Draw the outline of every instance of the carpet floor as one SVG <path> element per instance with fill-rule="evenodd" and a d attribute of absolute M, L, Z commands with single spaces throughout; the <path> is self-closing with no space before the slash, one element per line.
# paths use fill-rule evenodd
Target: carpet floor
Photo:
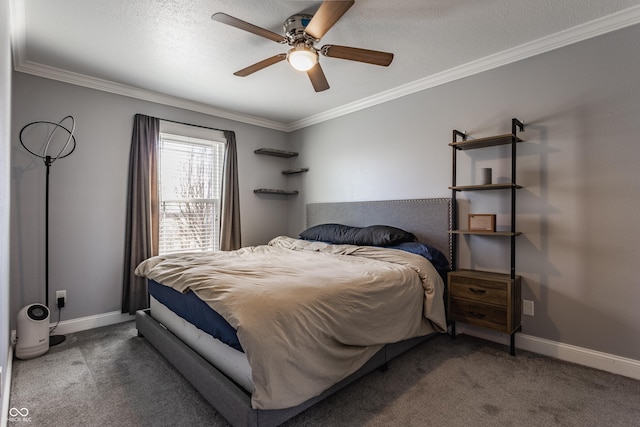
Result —
<path fill-rule="evenodd" d="M 454 340 L 443 334 L 430 340 L 390 362 L 387 372 L 375 371 L 288 421 L 284 426 L 466 426 L 640 426 L 640 381 L 521 351 L 513 358 L 504 346 L 462 335 Z M 134 321 L 67 335 L 65 342 L 52 348 L 44 355 L 28 361 L 14 360 L 9 408 L 28 409 L 28 416 L 9 417 L 9 426 L 228 426 L 226 422 L 144 338 L 137 337 Z"/>

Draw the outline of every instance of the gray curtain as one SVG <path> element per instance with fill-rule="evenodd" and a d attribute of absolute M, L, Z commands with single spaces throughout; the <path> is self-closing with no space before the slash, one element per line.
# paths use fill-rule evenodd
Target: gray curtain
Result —
<path fill-rule="evenodd" d="M 227 141 L 224 162 L 222 186 L 221 216 L 220 225 L 221 229 L 220 234 L 220 246 L 221 250 L 234 250 L 241 247 L 240 215 L 237 164 L 237 156 L 235 132 L 231 131 L 223 131 Z"/>
<path fill-rule="evenodd" d="M 157 159 L 160 119 L 139 114 L 135 115 L 131 145 L 128 189 L 124 268 L 123 277 L 122 312 L 132 314 L 149 306 L 149 302 L 146 279 L 134 275 L 134 271 L 138 264 L 148 258 L 158 254 L 159 230 L 159 214 L 157 176 Z M 224 131 L 227 142 L 226 146 L 223 173 L 221 212 L 220 249 L 225 250 L 233 250 L 241 247 L 240 219 L 236 140 L 234 131 Z"/>
<path fill-rule="evenodd" d="M 123 274 L 122 313 L 134 314 L 137 310 L 147 308 L 149 304 L 146 279 L 135 275 L 134 270 L 140 262 L 158 253 L 158 244 L 159 230 L 158 226 L 157 175 L 157 150 L 159 138 L 159 119 L 139 114 L 135 114 L 134 120 L 129 165 L 124 270 Z"/>

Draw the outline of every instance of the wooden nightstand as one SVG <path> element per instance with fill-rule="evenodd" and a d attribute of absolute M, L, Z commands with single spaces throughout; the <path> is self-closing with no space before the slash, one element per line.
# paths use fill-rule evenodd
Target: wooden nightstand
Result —
<path fill-rule="evenodd" d="M 510 334 L 511 338 L 510 354 L 515 355 L 515 333 L 521 329 L 521 311 L 522 307 L 521 288 L 521 279 L 518 275 L 513 279 L 507 274 L 495 273 L 471 270 L 460 270 L 448 273 L 448 308 L 449 318 L 452 322 L 452 332 L 455 337 L 455 321 L 461 322 L 483 327 Z"/>

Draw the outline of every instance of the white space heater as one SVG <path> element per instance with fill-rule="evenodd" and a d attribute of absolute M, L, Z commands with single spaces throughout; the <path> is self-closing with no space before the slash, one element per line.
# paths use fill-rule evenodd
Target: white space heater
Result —
<path fill-rule="evenodd" d="M 49 349 L 49 310 L 44 304 L 31 304 L 21 309 L 17 317 L 17 331 L 16 329 L 17 341 L 15 351 L 16 357 L 20 359 L 31 359 L 46 353 Z"/>

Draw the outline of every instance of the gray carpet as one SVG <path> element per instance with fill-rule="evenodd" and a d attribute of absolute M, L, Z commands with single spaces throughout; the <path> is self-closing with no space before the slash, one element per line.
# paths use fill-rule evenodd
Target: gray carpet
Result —
<path fill-rule="evenodd" d="M 465 336 L 452 340 L 447 336 L 438 336 L 392 361 L 387 372 L 374 372 L 287 422 L 286 426 L 635 426 L 640 425 L 640 381 L 614 375 L 522 351 L 515 358 L 509 355 L 506 347 Z M 15 360 L 13 366 L 10 407 L 29 409 L 30 426 L 227 426 L 225 420 L 142 338 L 137 337 L 134 322 L 130 322 L 67 335 L 66 341 L 39 358 L 27 361 Z M 9 421 L 10 426 L 26 426 L 26 421 Z"/>

